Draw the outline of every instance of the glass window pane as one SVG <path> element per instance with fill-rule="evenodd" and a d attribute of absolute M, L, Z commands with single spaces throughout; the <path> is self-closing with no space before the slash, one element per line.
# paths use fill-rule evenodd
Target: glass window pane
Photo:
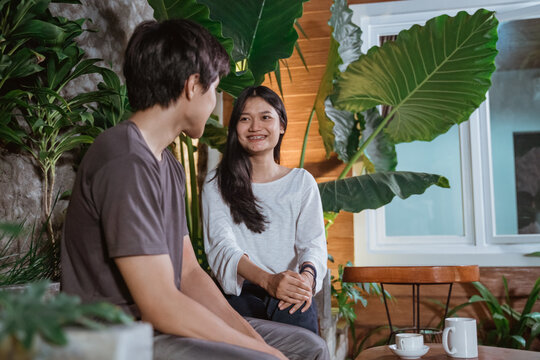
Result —
<path fill-rule="evenodd" d="M 499 235 L 509 235 L 522 233 L 540 233 L 540 19 L 529 19 L 504 22 L 499 25 L 498 53 L 496 60 L 497 69 L 492 78 L 493 84 L 489 93 L 492 159 L 496 232 Z"/>
<path fill-rule="evenodd" d="M 446 133 L 429 142 L 420 142 L 406 143 L 397 145 L 398 163 L 397 170 L 406 171 L 424 172 L 442 175 L 448 178 L 451 188 L 445 189 L 434 186 L 430 187 L 424 194 L 412 196 L 404 200 L 396 198 L 385 207 L 386 235 L 393 236 L 464 235 L 462 194 L 459 135 L 459 128 L 455 125 Z"/>

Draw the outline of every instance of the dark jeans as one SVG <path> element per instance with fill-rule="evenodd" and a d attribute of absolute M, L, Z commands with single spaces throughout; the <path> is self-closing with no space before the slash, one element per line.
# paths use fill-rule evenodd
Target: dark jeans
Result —
<path fill-rule="evenodd" d="M 283 310 L 278 309 L 279 299 L 272 297 L 262 288 L 252 283 L 245 281 L 243 285 L 242 291 L 239 296 L 227 295 L 226 298 L 232 307 L 243 316 L 251 317 L 261 319 L 274 321 L 287 324 L 299 326 L 318 334 L 318 313 L 314 298 L 309 309 L 302 313 L 301 311 L 305 304 L 300 307 L 295 313 L 289 315 L 289 310 L 293 305 Z"/>

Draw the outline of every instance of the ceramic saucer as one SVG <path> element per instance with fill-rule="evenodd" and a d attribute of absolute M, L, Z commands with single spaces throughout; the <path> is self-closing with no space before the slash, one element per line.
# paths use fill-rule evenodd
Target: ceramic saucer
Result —
<path fill-rule="evenodd" d="M 396 355 L 403 359 L 417 359 L 426 354 L 429 350 L 429 346 L 425 345 L 421 348 L 414 350 L 405 350 L 397 349 L 396 344 L 391 344 L 393 345 L 389 345 L 390 350 Z"/>

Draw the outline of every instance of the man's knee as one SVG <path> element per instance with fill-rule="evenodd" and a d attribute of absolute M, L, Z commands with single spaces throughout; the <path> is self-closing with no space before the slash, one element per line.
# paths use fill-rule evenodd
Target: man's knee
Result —
<path fill-rule="evenodd" d="M 305 337 L 306 339 L 306 355 L 308 355 L 305 359 L 321 360 L 325 360 L 330 359 L 329 354 L 328 347 L 324 339 L 310 331 L 306 331 Z"/>

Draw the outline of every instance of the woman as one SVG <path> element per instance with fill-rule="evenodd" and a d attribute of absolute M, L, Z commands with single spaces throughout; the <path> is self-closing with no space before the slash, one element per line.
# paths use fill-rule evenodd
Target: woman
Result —
<path fill-rule="evenodd" d="M 204 218 L 204 237 L 206 254 L 213 272 L 233 307 L 242 315 L 272 320 L 304 327 L 318 334 L 317 310 L 312 297 L 321 287 L 326 271 L 327 252 L 321 201 L 316 182 L 305 169 L 292 169 L 279 165 L 281 142 L 287 126 L 287 118 L 284 106 L 278 95 L 267 87 L 259 86 L 246 88 L 238 98 L 232 111 L 225 153 L 216 171 L 209 174 L 202 194 Z"/>

